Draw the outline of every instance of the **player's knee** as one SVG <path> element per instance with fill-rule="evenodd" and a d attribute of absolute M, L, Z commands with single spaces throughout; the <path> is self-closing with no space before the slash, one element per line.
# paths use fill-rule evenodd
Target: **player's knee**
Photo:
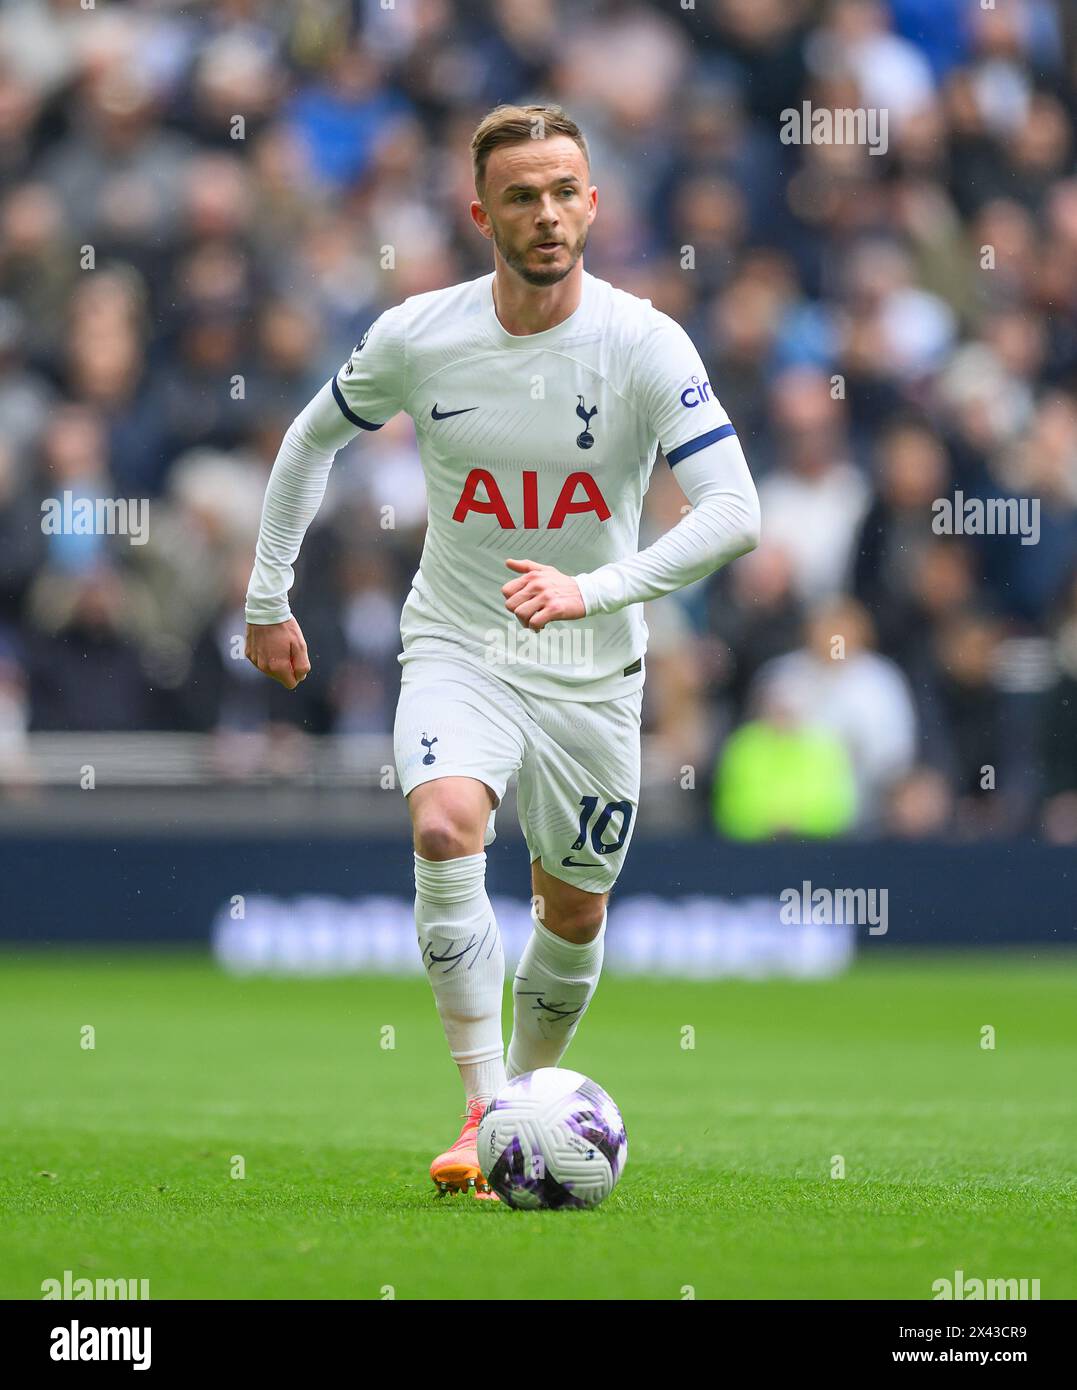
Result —
<path fill-rule="evenodd" d="M 433 861 L 442 861 L 482 852 L 482 830 L 448 809 L 434 807 L 426 810 L 416 816 L 414 828 L 415 851 L 424 858 Z"/>
<path fill-rule="evenodd" d="M 484 846 L 484 833 L 489 818 L 492 795 L 488 789 L 469 779 L 435 779 L 416 788 L 409 797 L 415 851 L 422 857 L 435 862 L 481 853 Z"/>
<path fill-rule="evenodd" d="M 566 903 L 559 903 L 548 908 L 544 925 L 555 934 L 574 944 L 586 944 L 594 940 L 600 932 L 606 908 L 606 900 L 604 895 L 595 894 Z"/>

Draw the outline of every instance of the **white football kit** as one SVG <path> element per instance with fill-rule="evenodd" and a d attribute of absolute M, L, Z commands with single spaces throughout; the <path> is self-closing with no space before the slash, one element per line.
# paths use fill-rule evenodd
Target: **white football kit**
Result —
<path fill-rule="evenodd" d="M 496 316 L 491 275 L 411 298 L 379 316 L 338 373 L 296 419 L 283 442 L 267 491 L 247 606 L 248 622 L 274 624 L 290 616 L 287 597 L 301 540 L 321 501 L 334 452 L 360 431 L 376 430 L 402 409 L 414 420 L 430 514 L 424 548 L 401 618 L 403 678 L 394 732 L 397 769 L 405 796 L 420 782 L 452 774 L 479 778 L 501 799 L 512 772 L 519 773 L 518 814 L 531 853 L 552 875 L 594 892 L 608 891 L 618 875 L 633 830 L 639 785 L 639 726 L 647 635 L 641 603 L 697 580 L 755 544 L 759 521 L 757 496 L 733 428 L 710 387 L 702 361 L 684 330 L 650 304 L 584 272 L 580 305 L 566 320 L 547 331 L 524 336 L 509 335 Z M 587 616 L 528 630 L 506 609 L 502 586 L 519 575 L 504 564 L 508 557 L 546 563 L 577 579 Z M 641 510 L 659 442 L 693 507 L 679 524 L 642 552 L 637 551 Z M 485 843 L 495 838 L 492 812 Z"/>

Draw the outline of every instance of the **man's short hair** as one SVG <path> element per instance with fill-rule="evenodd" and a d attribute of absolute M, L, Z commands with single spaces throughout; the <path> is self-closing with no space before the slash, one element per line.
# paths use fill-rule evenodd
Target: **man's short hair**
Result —
<path fill-rule="evenodd" d="M 561 135 L 568 136 L 577 144 L 589 166 L 590 158 L 586 140 L 576 122 L 557 104 L 537 104 L 524 106 L 502 104 L 490 111 L 479 124 L 472 137 L 471 146 L 476 191 L 481 199 L 484 191 L 487 161 L 492 151 L 502 146 Z"/>

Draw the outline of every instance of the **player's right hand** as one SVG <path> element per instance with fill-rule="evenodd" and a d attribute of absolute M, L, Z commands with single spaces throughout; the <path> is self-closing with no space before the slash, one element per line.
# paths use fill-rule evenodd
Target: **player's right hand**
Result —
<path fill-rule="evenodd" d="M 247 624 L 246 633 L 245 655 L 258 669 L 291 691 L 310 673 L 311 666 L 304 637 L 296 620 L 292 617 L 283 622 L 266 625 Z"/>

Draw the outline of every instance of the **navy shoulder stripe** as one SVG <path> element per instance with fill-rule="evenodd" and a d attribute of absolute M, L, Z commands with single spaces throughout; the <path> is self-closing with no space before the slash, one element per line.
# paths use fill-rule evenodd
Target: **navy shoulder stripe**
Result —
<path fill-rule="evenodd" d="M 697 437 L 675 448 L 666 454 L 667 461 L 671 467 L 681 460 L 694 454 L 714 443 L 736 434 L 733 424 L 726 424 Z"/>
<path fill-rule="evenodd" d="M 332 392 L 337 403 L 344 416 L 352 423 L 365 430 L 374 431 L 383 427 L 384 422 L 377 424 L 366 421 L 351 410 L 347 404 L 341 391 L 336 376 L 332 380 Z"/>

